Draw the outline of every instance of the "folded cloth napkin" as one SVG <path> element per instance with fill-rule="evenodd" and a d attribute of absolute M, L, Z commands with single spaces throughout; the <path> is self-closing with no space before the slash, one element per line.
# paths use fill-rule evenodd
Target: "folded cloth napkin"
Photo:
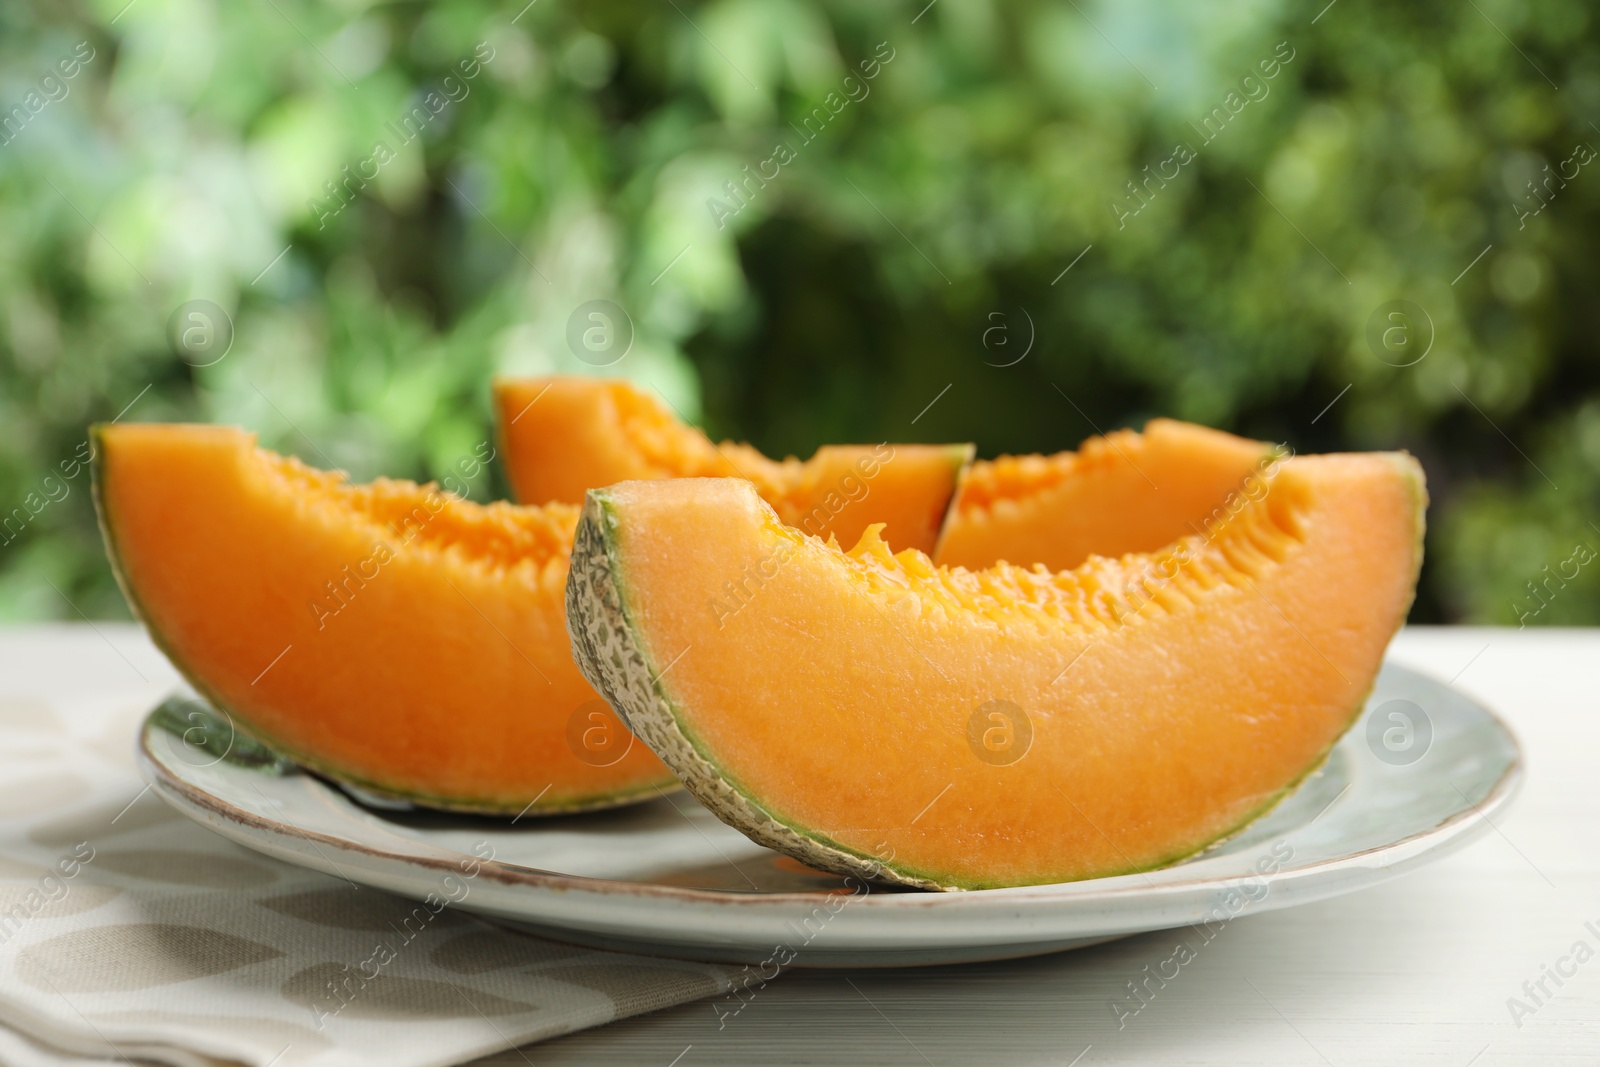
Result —
<path fill-rule="evenodd" d="M 142 784 L 131 755 L 140 702 L 4 696 L 40 687 L 13 688 L 3 679 L 0 706 L 0 1063 L 17 1067 L 60 1067 L 128 1060 L 178 1065 L 281 1067 L 364 1064 L 404 1067 L 457 1064 L 504 1049 L 729 990 L 734 969 L 582 949 L 502 929 L 445 905 L 439 909 L 286 864 L 235 845 L 174 812 Z"/>

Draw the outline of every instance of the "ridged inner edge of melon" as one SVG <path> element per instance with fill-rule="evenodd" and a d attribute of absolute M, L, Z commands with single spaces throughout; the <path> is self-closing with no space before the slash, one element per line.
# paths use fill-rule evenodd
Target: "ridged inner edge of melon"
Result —
<path fill-rule="evenodd" d="M 1137 460 L 1146 448 L 1146 434 L 1129 429 L 1121 429 L 1085 440 L 1076 451 L 1065 451 L 1047 455 L 1005 455 L 973 463 L 965 474 L 956 506 L 957 512 L 973 518 L 990 513 L 1003 502 L 1023 507 L 1036 506 L 1037 500 L 1074 481 L 1101 472 L 1121 468 L 1137 469 Z M 1241 442 L 1259 444 L 1262 455 L 1272 455 L 1279 447 L 1240 438 Z"/>
<path fill-rule="evenodd" d="M 1268 471 L 1262 481 L 1264 496 L 1243 502 L 1239 509 L 1154 552 L 1129 554 L 1116 558 L 1093 556 L 1075 568 L 1053 572 L 1040 563 L 1027 568 L 1002 561 L 978 571 L 935 564 L 923 552 L 893 552 L 870 528 L 858 544 L 839 557 L 883 608 L 912 597 L 921 616 L 966 613 L 1011 626 L 1032 625 L 1047 631 L 1108 632 L 1157 613 L 1189 611 L 1209 593 L 1223 586 L 1241 588 L 1265 575 L 1301 545 L 1307 532 L 1307 500 L 1298 492 L 1283 490 L 1276 471 Z M 775 532 L 801 543 L 805 535 L 780 525 Z"/>
<path fill-rule="evenodd" d="M 365 484 L 351 484 L 343 471 L 327 471 L 309 467 L 296 458 L 253 447 L 247 458 L 266 485 L 280 494 L 286 506 L 312 522 L 349 527 L 361 524 L 375 540 L 403 539 L 405 551 L 497 573 L 531 565 L 537 568 L 566 560 L 579 509 L 573 505 L 554 503 L 538 506 L 517 505 L 502 501 L 480 504 L 445 491 L 435 483 L 420 484 L 406 480 L 380 478 Z"/>

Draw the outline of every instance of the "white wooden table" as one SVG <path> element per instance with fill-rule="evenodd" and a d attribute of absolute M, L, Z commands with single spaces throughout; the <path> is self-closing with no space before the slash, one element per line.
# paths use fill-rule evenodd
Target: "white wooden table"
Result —
<path fill-rule="evenodd" d="M 1429 629 L 1402 633 L 1390 655 L 1471 692 L 1502 714 L 1523 743 L 1530 773 L 1523 793 L 1492 835 L 1438 864 L 1374 890 L 1314 905 L 1253 916 L 1231 925 L 1122 1029 L 1110 1004 L 1143 967 L 1170 956 L 1177 934 L 1160 932 L 1032 961 L 886 972 L 792 971 L 765 988 L 723 1028 L 709 1002 L 691 1004 L 478 1061 L 495 1065 L 624 1064 L 660 1065 L 848 1063 L 934 1065 L 960 1064 L 1391 1065 L 1600 1064 L 1600 631 Z M 0 630 L 0 684 L 48 693 L 64 685 L 108 701 L 145 703 L 172 683 L 170 670 L 134 627 L 99 625 Z M 1594 955 L 1580 965 L 1572 951 L 1581 940 Z M 1572 973 L 1558 984 L 1547 975 L 1556 967 Z M 1513 1017 L 1511 997 L 1530 1008 Z"/>

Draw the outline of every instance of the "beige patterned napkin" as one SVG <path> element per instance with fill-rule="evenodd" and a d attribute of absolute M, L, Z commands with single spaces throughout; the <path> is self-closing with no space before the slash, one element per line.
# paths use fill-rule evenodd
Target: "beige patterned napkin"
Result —
<path fill-rule="evenodd" d="M 495 1051 L 726 991 L 733 969 L 584 950 L 501 929 L 447 906 L 429 906 L 295 867 L 236 846 L 179 815 L 142 786 L 131 756 L 139 704 L 126 701 L 54 701 L 0 696 L 0 1063 L 17 1067 L 99 1064 L 122 1059 L 179 1065 L 243 1064 L 258 1067 L 367 1064 L 401 1067 L 458 1064 Z"/>

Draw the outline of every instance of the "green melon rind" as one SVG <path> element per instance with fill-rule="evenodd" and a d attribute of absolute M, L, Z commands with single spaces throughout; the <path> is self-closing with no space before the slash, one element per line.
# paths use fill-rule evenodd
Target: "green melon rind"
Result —
<path fill-rule="evenodd" d="M 965 891 L 1008 887 L 1014 883 L 959 878 L 878 859 L 774 813 L 743 788 L 685 724 L 684 717 L 659 678 L 628 609 L 629 599 L 616 545 L 620 524 L 605 490 L 590 491 L 577 527 L 567 589 L 568 627 L 577 664 L 589 683 L 606 698 L 628 727 L 677 774 L 686 788 L 718 817 L 752 839 L 817 868 L 879 882 L 940 891 Z M 1358 720 L 1376 684 L 1375 680 L 1353 701 L 1345 726 L 1321 754 L 1297 777 L 1230 828 L 1194 848 L 1186 846 L 1164 859 L 1107 871 L 1096 877 L 1111 877 L 1159 869 L 1218 848 L 1270 813 L 1326 764 L 1338 742 Z M 1399 616 L 1402 623 L 1415 596 L 1415 584 L 1422 562 L 1427 494 L 1421 469 L 1413 457 L 1403 452 L 1386 454 L 1405 477 L 1416 507 L 1411 599 Z"/>
<path fill-rule="evenodd" d="M 304 752 L 261 729 L 220 697 L 204 678 L 181 657 L 146 612 L 118 548 L 114 521 L 105 498 L 102 435 L 107 424 L 91 425 L 91 491 L 99 528 L 113 575 L 135 619 L 143 624 L 150 638 L 192 688 L 215 709 L 224 713 L 234 728 L 259 745 L 316 774 L 356 788 L 381 799 L 445 811 L 483 815 L 557 816 L 604 810 L 636 803 L 678 786 L 676 781 L 667 778 L 629 790 L 600 796 L 550 800 L 527 808 L 534 796 L 502 800 L 444 796 L 396 786 L 393 782 L 380 782 Z"/>

